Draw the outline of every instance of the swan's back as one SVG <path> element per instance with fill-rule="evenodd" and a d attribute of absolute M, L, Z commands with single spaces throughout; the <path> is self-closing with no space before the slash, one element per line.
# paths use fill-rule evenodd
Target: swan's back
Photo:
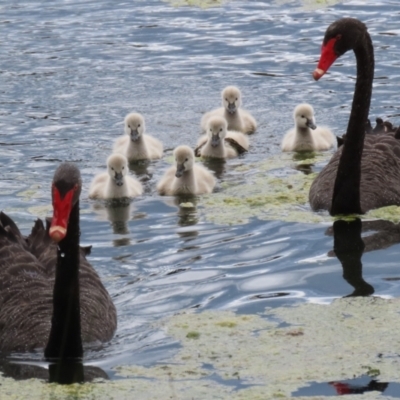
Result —
<path fill-rule="evenodd" d="M 46 230 L 42 221 L 38 218 L 29 237 L 23 237 L 13 221 L 4 213 L 0 213 L 0 352 L 21 351 L 28 351 L 46 346 L 49 335 L 53 308 L 53 294 L 57 256 L 57 246 L 50 238 L 48 234 L 49 225 Z M 109 295 L 96 272 L 86 259 L 86 255 L 90 253 L 90 248 L 81 248 L 80 257 L 80 293 L 82 338 L 83 342 L 104 341 L 111 339 L 116 327 L 116 310 Z"/>
<path fill-rule="evenodd" d="M 400 141 L 394 138 L 393 134 L 383 134 L 381 135 L 366 135 L 364 143 L 364 147 L 361 162 L 361 178 L 360 187 L 361 209 L 363 213 L 373 209 L 391 205 L 400 205 Z M 314 181 L 310 189 L 309 198 L 312 209 L 317 210 L 324 209 L 330 211 L 332 202 L 334 184 L 343 147 L 342 145 L 332 157 L 328 164 L 322 170 Z"/>

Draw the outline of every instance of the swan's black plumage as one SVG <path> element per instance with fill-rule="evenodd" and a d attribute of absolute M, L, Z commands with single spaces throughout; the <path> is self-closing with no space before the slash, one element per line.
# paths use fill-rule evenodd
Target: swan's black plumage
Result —
<path fill-rule="evenodd" d="M 117 324 L 115 308 L 109 295 L 96 272 L 85 257 L 90 253 L 90 247 L 85 248 L 79 247 L 79 186 L 68 224 L 66 237 L 57 244 L 49 237 L 50 222 L 46 227 L 40 219 L 36 221 L 29 236 L 24 238 L 15 224 L 6 214 L 0 212 L 0 352 L 25 351 L 46 347 L 45 354 L 47 358 L 73 358 L 82 356 L 82 342 L 105 341 L 112 339 Z M 61 185 L 80 185 L 80 177 L 79 170 L 71 164 L 64 163 L 56 170 L 67 178 Z M 57 178 L 57 172 L 52 185 L 58 185 Z"/>
<path fill-rule="evenodd" d="M 356 213 L 364 213 L 371 209 L 392 205 L 400 205 L 400 143 L 395 139 L 393 134 L 381 135 L 365 135 L 365 130 L 370 104 L 374 71 L 374 56 L 372 42 L 365 25 L 361 22 L 352 18 L 343 18 L 336 21 L 328 27 L 324 40 L 325 46 L 332 38 L 335 42 L 333 49 L 337 58 L 349 50 L 353 49 L 357 62 L 357 77 L 351 113 L 344 143 L 332 157 L 328 164 L 315 179 L 310 189 L 309 198 L 312 209 L 316 210 L 323 209 L 329 210 L 332 215 Z"/>

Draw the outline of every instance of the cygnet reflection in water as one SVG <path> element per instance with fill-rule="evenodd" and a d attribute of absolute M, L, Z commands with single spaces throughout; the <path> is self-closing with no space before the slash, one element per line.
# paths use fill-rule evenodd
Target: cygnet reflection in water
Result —
<path fill-rule="evenodd" d="M 153 174 L 148 170 L 149 166 L 151 165 L 151 161 L 147 160 L 137 160 L 139 161 L 135 161 L 129 162 L 129 170 L 131 170 L 137 177 L 142 183 L 149 181 L 152 177 Z"/>
<path fill-rule="evenodd" d="M 212 158 L 208 158 L 202 160 L 203 165 L 210 170 L 214 172 L 214 174 L 217 179 L 221 179 L 226 171 L 226 161 L 223 159 Z"/>
<path fill-rule="evenodd" d="M 178 225 L 184 229 L 178 228 L 177 233 L 181 238 L 185 238 L 192 239 L 197 237 L 199 233 L 197 229 L 193 227 L 198 224 L 199 218 L 197 208 L 198 197 L 194 196 L 186 195 L 188 196 L 183 196 L 167 197 L 163 199 L 168 206 L 177 207 L 178 209 L 177 213 L 178 217 Z M 194 228 L 189 229 L 190 226 Z"/>
<path fill-rule="evenodd" d="M 92 204 L 92 208 L 95 212 L 99 218 L 101 220 L 110 222 L 113 229 L 113 233 L 116 234 L 125 235 L 130 233 L 129 228 L 128 222 L 133 219 L 141 219 L 146 217 L 146 215 L 139 213 L 134 215 L 134 207 L 130 199 L 117 199 L 103 202 L 97 202 Z"/>
<path fill-rule="evenodd" d="M 362 264 L 361 260 L 363 252 L 373 251 L 390 247 L 392 245 L 400 242 L 400 224 L 395 224 L 389 221 L 383 221 L 379 220 L 362 222 L 358 218 L 352 221 L 338 220 L 334 222 L 333 227 L 327 230 L 325 234 L 334 236 L 334 248 L 327 255 L 331 257 L 336 256 L 342 264 L 343 270 L 343 277 L 348 283 L 354 287 L 353 293 L 345 297 L 356 296 L 367 296 L 374 293 L 374 288 L 362 278 Z M 361 238 L 361 232 L 367 232 L 370 231 L 375 231 L 376 233 Z"/>
<path fill-rule="evenodd" d="M 312 152 L 295 152 L 292 157 L 293 161 L 300 161 L 311 160 L 315 158 L 317 154 L 316 153 L 311 151 Z M 314 164 L 309 162 L 305 163 L 298 164 L 293 168 L 307 175 L 311 174 L 313 171 Z"/>

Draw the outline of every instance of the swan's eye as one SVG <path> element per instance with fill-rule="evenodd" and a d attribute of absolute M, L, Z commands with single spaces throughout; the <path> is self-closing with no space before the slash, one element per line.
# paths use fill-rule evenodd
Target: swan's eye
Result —
<path fill-rule="evenodd" d="M 336 35 L 336 40 L 340 40 L 342 36 L 343 35 L 340 34 Z"/>

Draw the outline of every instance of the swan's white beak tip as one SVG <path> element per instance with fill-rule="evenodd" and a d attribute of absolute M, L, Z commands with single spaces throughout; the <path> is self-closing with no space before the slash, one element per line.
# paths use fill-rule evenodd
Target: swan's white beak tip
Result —
<path fill-rule="evenodd" d="M 314 80 L 316 80 L 316 81 L 320 79 L 325 73 L 325 71 L 319 68 L 316 68 L 313 73 L 312 75 L 313 75 Z"/>
<path fill-rule="evenodd" d="M 66 229 L 60 226 L 52 226 L 49 231 L 49 235 L 51 239 L 57 243 L 61 241 L 66 235 L 67 231 Z"/>

